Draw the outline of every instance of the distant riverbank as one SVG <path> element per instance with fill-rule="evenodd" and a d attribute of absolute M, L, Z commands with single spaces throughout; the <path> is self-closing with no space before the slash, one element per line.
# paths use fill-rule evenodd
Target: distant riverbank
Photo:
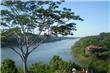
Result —
<path fill-rule="evenodd" d="M 8 41 L 3 41 L 1 42 L 1 47 L 7 47 L 7 46 L 16 46 L 18 43 L 15 38 L 12 37 L 7 38 Z M 48 42 L 55 42 L 56 41 L 66 40 L 66 39 L 79 39 L 80 37 L 51 37 L 48 39 L 44 43 L 48 43 Z M 39 41 L 39 39 L 42 40 L 44 36 L 41 36 L 41 37 L 36 38 L 37 39 L 36 44 Z M 35 36 L 33 36 L 32 41 L 35 38 Z M 37 36 L 36 36 L 37 37 Z"/>
<path fill-rule="evenodd" d="M 74 44 L 72 48 L 71 47 L 71 51 L 74 57 L 77 61 L 79 61 L 82 66 L 87 67 L 91 69 L 96 69 L 96 73 L 110 73 L 110 38 L 109 40 L 110 36 L 110 33 L 102 33 L 96 36 L 90 36 L 82 38 Z M 95 49 L 96 49 L 96 51 L 92 52 L 89 52 L 91 51 L 85 48 L 90 45 L 94 45 L 97 46 L 102 47 L 102 50 L 100 49 L 97 51 L 97 48 L 92 48 Z M 88 54 L 87 52 L 88 50 Z"/>

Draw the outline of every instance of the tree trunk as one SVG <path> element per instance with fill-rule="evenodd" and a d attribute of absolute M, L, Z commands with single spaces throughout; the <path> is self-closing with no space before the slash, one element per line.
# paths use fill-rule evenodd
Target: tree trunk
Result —
<path fill-rule="evenodd" d="M 24 64 L 24 73 L 30 73 L 28 72 L 27 61 L 27 57 L 25 57 L 23 62 Z"/>

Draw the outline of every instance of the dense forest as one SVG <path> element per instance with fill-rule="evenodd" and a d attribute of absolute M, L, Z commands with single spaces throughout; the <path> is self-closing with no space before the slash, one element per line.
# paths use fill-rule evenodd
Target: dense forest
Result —
<path fill-rule="evenodd" d="M 17 42 L 18 39 L 14 36 L 16 35 L 13 35 L 13 31 L 18 32 L 16 33 L 20 35 L 19 36 L 23 37 L 23 35 L 19 29 L 20 28 L 11 28 L 13 29 L 9 29 L 1 31 L 1 39 L 2 43 L 1 41 L 1 47 L 15 46 L 19 45 L 18 44 L 18 40 Z M 30 40 L 34 40 L 36 36 L 36 41 L 38 42 L 43 38 L 46 36 L 41 36 L 43 35 L 39 36 L 31 33 L 26 33 L 26 34 L 29 38 Z M 22 38 L 22 40 L 23 40 L 23 39 Z"/>
<path fill-rule="evenodd" d="M 95 69 L 96 73 L 110 73 L 110 33 L 100 33 L 99 35 L 95 36 L 90 36 L 82 38 L 77 42 L 76 43 L 72 48 L 72 53 L 79 62 L 80 60 L 80 62 L 82 66 L 90 68 L 91 70 Z M 91 50 L 89 45 L 93 45 L 92 46 L 92 50 Z M 89 51 L 89 54 L 86 53 L 86 51 Z M 89 50 L 87 49 L 85 49 L 89 46 Z M 93 48 L 94 47 L 95 45 L 95 48 Z"/>
<path fill-rule="evenodd" d="M 4 31 L 5 30 L 1 31 L 1 39 L 2 43 L 1 41 L 1 47 L 15 46 L 17 46 L 18 45 L 17 38 L 14 36 L 12 31 L 15 31 L 21 35 L 19 36 L 23 36 L 23 34 L 19 33 L 19 32 L 18 28 L 11 28 L 13 29 L 8 29 Z M 65 39 L 74 39 L 78 37 L 61 37 L 52 36 L 48 37 L 48 38 L 45 42 L 44 40 L 44 44 L 46 42 L 50 42 L 59 41 Z M 36 36 L 36 42 L 40 42 L 39 41 L 43 39 L 41 38 L 45 38 L 44 37 L 49 35 L 44 34 L 46 35 L 41 35 L 39 36 L 35 34 L 29 33 L 25 34 L 28 36 L 30 40 L 34 40 Z"/>

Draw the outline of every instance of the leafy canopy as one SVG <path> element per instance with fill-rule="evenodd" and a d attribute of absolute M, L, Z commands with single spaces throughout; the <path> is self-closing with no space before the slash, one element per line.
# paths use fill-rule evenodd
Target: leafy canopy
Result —
<path fill-rule="evenodd" d="M 3 28 L 7 28 L 8 26 L 8 29 L 16 28 L 16 27 L 20 29 L 22 34 L 23 33 L 27 32 L 30 33 L 34 33 L 31 31 L 35 31 L 36 27 L 38 29 L 37 31 L 43 32 L 47 31 L 51 31 L 53 35 L 54 33 L 55 35 L 59 34 L 64 35 L 72 34 L 71 30 L 76 30 L 75 24 L 76 25 L 73 21 L 70 22 L 70 20 L 80 20 L 82 21 L 83 19 L 79 16 L 75 15 L 75 13 L 70 10 L 72 9 L 65 8 L 64 7 L 62 11 L 61 9 L 60 11 L 59 6 L 63 1 L 61 2 L 55 1 L 57 2 L 49 1 L 28 1 L 24 2 L 20 1 L 6 1 L 1 4 L 1 5 L 7 7 L 1 10 L 1 18 L 2 20 L 1 25 L 5 27 Z"/>

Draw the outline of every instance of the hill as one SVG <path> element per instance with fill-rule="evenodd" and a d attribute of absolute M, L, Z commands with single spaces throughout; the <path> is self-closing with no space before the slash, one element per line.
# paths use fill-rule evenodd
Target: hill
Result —
<path fill-rule="evenodd" d="M 76 43 L 72 48 L 71 50 L 74 57 L 80 62 L 82 66 L 87 67 L 93 69 L 97 70 L 96 71 L 96 73 L 107 73 L 107 72 L 109 73 L 110 71 L 110 33 L 100 33 L 99 35 L 95 36 L 90 36 L 82 38 L 77 42 Z"/>

